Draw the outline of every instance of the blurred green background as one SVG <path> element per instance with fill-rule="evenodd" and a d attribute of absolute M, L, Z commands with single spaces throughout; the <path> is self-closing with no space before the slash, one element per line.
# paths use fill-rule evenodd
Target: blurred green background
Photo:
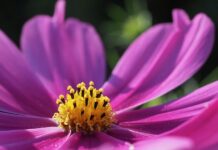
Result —
<path fill-rule="evenodd" d="M 75 17 L 92 24 L 96 27 L 104 42 L 106 49 L 108 68 L 108 72 L 110 73 L 120 57 L 131 42 L 141 33 L 148 29 L 151 25 L 163 22 L 167 22 L 171 21 L 171 13 L 173 8 L 181 8 L 186 10 L 191 17 L 200 12 L 203 12 L 210 16 L 218 30 L 218 3 L 214 0 L 161 0 L 67 0 L 67 16 L 70 17 L 74 16 Z M 0 28 L 14 41 L 19 45 L 19 39 L 22 27 L 25 22 L 32 17 L 39 14 L 48 14 L 52 15 L 54 6 L 56 0 L 24 0 L 20 1 L 14 0 L 2 0 L 0 7 Z M 146 105 L 153 105 L 161 103 L 165 101 L 179 97 L 195 89 L 218 79 L 218 39 L 216 38 L 214 49 L 207 62 L 195 76 L 183 85 L 172 92 L 160 98 L 153 102 Z"/>

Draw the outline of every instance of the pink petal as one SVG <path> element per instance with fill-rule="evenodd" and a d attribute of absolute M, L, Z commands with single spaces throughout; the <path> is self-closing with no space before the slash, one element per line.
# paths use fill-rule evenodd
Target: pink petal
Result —
<path fill-rule="evenodd" d="M 178 126 L 184 122 L 195 116 L 199 115 L 207 106 L 218 94 L 218 82 L 214 82 L 214 83 L 208 85 L 193 92 L 192 93 L 177 100 L 174 100 L 165 104 L 158 106 L 150 108 L 138 110 L 134 110 L 122 113 L 117 115 L 116 118 L 119 122 L 119 125 L 123 127 L 128 128 L 139 131 L 152 134 L 159 134 L 165 132 L 166 132 Z"/>
<path fill-rule="evenodd" d="M 92 79 L 99 88 L 103 83 L 105 75 L 105 58 L 102 43 L 95 29 L 90 25 L 79 21 L 75 19 L 70 19 L 65 22 L 62 22 L 64 10 L 64 0 L 59 0 L 56 7 L 55 14 L 54 18 L 47 16 L 38 16 L 32 19 L 26 23 L 23 29 L 21 40 L 21 46 L 25 56 L 32 67 L 41 78 L 46 85 L 49 85 L 51 91 L 55 91 L 56 95 L 57 95 L 64 91 L 69 84 L 73 86 L 83 81 L 87 83 Z"/>
<path fill-rule="evenodd" d="M 60 23 L 60 24 L 64 22 L 65 13 L 65 9 L 66 5 L 65 7 L 66 3 L 65 0 L 57 0 L 57 1 L 55 9 L 54 16 L 53 17 L 56 22 Z"/>
<path fill-rule="evenodd" d="M 22 54 L 17 48 L 4 33 L 0 31 L 0 89 L 0 110 L 15 111 L 33 114 L 38 115 L 51 116 L 56 107 L 53 102 L 52 98 L 50 94 L 35 74 L 30 68 L 26 62 Z"/>
<path fill-rule="evenodd" d="M 43 128 L 24 130 L 18 130 L 4 131 L 0 131 L 0 149 L 1 149 L 14 150 L 12 149 L 20 150 L 37 149 L 54 150 L 59 149 L 60 146 L 65 143 L 68 137 L 66 133 L 59 129 L 57 128 L 52 127 L 48 128 Z"/>
<path fill-rule="evenodd" d="M 128 128 L 120 127 L 122 126 L 113 125 L 113 127 L 107 130 L 106 133 L 111 136 L 117 139 L 130 142 L 131 143 L 136 142 L 142 140 L 148 139 L 153 136 L 154 136 L 154 135 L 147 133 L 145 133 L 134 130 Z"/>
<path fill-rule="evenodd" d="M 117 149 L 117 150 L 121 149 L 123 150 L 128 149 L 129 145 L 128 142 L 122 141 L 112 137 L 102 132 L 97 132 L 99 133 L 83 135 L 79 134 L 73 134 L 68 140 L 61 148 L 61 149 L 65 149 L 78 150 L 76 149 L 83 150 L 99 150 L 104 149 L 108 150 Z"/>
<path fill-rule="evenodd" d="M 19 100 L 18 102 L 15 97 L 8 91 L 2 86 L 0 86 L 0 111 L 8 112 L 8 111 L 23 113 L 27 113 L 28 115 L 28 112 L 24 109 L 23 109 L 21 105 L 23 104 L 19 104 Z"/>
<path fill-rule="evenodd" d="M 130 46 L 115 68 L 108 82 L 103 87 L 105 90 L 105 95 L 109 96 L 112 100 L 113 109 L 118 113 L 132 108 L 156 98 L 168 92 L 183 83 L 193 75 L 204 63 L 210 53 L 214 39 L 214 26 L 210 19 L 205 14 L 198 14 L 191 22 L 188 18 L 184 11 L 178 10 L 174 10 L 173 15 L 174 23 L 170 24 L 160 24 L 153 27 L 144 33 L 134 42 Z"/>
<path fill-rule="evenodd" d="M 213 100 L 216 100 L 212 103 L 208 104 L 207 108 L 199 115 L 195 117 L 181 126 L 180 126 L 172 131 L 169 132 L 168 135 L 182 136 L 190 139 L 194 141 L 195 147 L 195 149 L 206 149 L 204 150 L 214 149 L 218 147 L 218 127 L 217 129 L 218 123 L 218 116 L 217 112 L 218 106 L 218 97 L 217 97 Z"/>
<path fill-rule="evenodd" d="M 0 112 L 0 130 L 7 130 L 22 129 L 39 128 L 53 126 L 57 126 L 57 124 L 50 118 L 39 117 L 27 115 L 19 114 L 13 114 L 2 112 Z"/>
<path fill-rule="evenodd" d="M 187 149 L 191 150 L 193 146 L 191 141 L 188 139 L 177 137 L 159 137 L 161 138 L 156 138 L 135 143 L 132 145 L 132 149 L 141 150 L 189 150 Z"/>

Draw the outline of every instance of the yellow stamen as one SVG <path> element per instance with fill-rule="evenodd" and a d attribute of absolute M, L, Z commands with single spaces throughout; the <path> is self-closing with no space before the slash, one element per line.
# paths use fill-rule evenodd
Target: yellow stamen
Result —
<path fill-rule="evenodd" d="M 113 114 L 112 109 L 110 105 L 110 100 L 108 97 L 103 95 L 103 89 L 98 89 L 94 88 L 94 83 L 95 82 L 91 81 L 88 88 L 86 88 L 86 86 L 84 82 L 79 83 L 76 90 L 73 89 L 71 85 L 67 87 L 68 94 L 67 92 L 66 96 L 60 95 L 56 102 L 59 106 L 58 108 L 58 112 L 54 113 L 53 118 L 59 125 L 59 127 L 63 128 L 68 131 L 89 133 L 95 131 L 103 131 L 109 128 L 114 121 L 113 120 Z"/>

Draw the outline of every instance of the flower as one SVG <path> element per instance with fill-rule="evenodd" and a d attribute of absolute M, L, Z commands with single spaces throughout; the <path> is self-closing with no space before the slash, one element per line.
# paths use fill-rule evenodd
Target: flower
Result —
<path fill-rule="evenodd" d="M 208 142 L 204 142 L 203 148 L 212 146 L 217 143 L 214 127 L 217 123 L 217 116 L 213 114 L 217 104 L 216 98 L 217 94 L 218 82 L 215 82 L 179 99 L 154 107 L 137 110 L 133 108 L 160 96 L 179 86 L 193 75 L 203 64 L 211 51 L 214 37 L 214 29 L 213 24 L 205 14 L 199 14 L 191 21 L 183 10 L 173 10 L 173 23 L 165 23 L 154 26 L 144 33 L 131 44 L 114 69 L 110 78 L 104 84 L 105 76 L 105 60 L 103 46 L 94 28 L 87 24 L 75 19 L 64 20 L 65 0 L 58 0 L 56 6 L 54 17 L 44 16 L 37 16 L 26 23 L 23 29 L 21 39 L 21 51 L 8 39 L 4 33 L 0 31 L 0 145 L 1 149 L 102 149 L 149 149 L 153 148 L 160 149 L 173 149 L 190 148 L 199 141 L 205 140 L 205 137 L 214 137 Z M 206 127 L 201 123 L 209 117 L 214 117 L 208 125 L 210 127 Z M 203 130 L 210 130 L 203 134 L 201 138 L 197 136 Z M 197 133 L 191 133 L 189 129 L 195 129 Z M 68 85 L 72 85 L 67 88 L 68 92 L 65 90 Z"/>

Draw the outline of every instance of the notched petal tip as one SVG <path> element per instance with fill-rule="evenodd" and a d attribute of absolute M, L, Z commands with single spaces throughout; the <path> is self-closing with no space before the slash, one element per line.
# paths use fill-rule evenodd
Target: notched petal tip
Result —
<path fill-rule="evenodd" d="M 194 17 L 193 22 L 196 23 L 202 24 L 202 26 L 206 27 L 203 29 L 209 29 L 209 30 L 214 32 L 215 31 L 215 27 L 213 22 L 207 15 L 203 13 L 200 13 Z"/>
<path fill-rule="evenodd" d="M 180 28 L 184 28 L 188 26 L 186 25 L 189 25 L 191 21 L 190 20 L 189 16 L 188 15 L 184 10 L 180 9 L 174 9 L 172 13 L 173 19 L 173 20 L 175 23 L 176 27 Z"/>
<path fill-rule="evenodd" d="M 64 20 L 65 15 L 65 11 L 66 1 L 64 0 L 57 0 L 55 7 L 54 14 L 53 19 L 54 17 L 54 20 L 60 23 L 62 23 Z"/>
<path fill-rule="evenodd" d="M 199 13 L 199 14 L 195 16 L 193 20 L 193 24 L 199 25 L 200 26 L 199 31 L 201 33 L 205 43 L 211 43 L 209 44 L 211 48 L 210 48 L 211 50 L 214 42 L 215 32 L 215 26 L 213 22 L 207 15 L 203 13 Z"/>

